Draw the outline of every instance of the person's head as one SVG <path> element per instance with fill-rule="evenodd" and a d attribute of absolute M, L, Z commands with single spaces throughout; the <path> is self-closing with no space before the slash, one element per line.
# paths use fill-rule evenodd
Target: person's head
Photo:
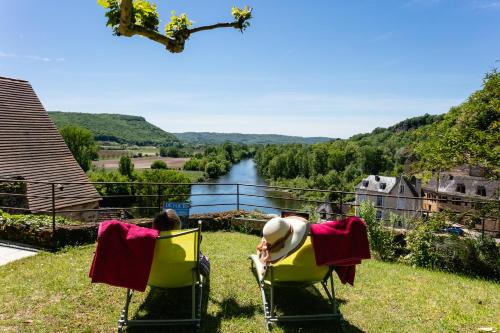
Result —
<path fill-rule="evenodd" d="M 174 210 L 168 209 L 161 213 L 156 216 L 153 221 L 152 228 L 160 231 L 177 230 L 181 228 L 181 223 L 180 219 Z"/>

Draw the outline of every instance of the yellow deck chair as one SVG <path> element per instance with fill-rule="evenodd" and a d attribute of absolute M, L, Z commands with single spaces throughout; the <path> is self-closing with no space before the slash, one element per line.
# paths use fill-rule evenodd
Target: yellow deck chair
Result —
<path fill-rule="evenodd" d="M 267 327 L 270 332 L 272 325 L 277 322 L 292 321 L 327 320 L 342 320 L 342 316 L 338 308 L 335 297 L 332 272 L 334 267 L 316 265 L 313 246 L 312 245 L 310 236 L 308 236 L 304 243 L 298 250 L 282 260 L 274 264 L 263 265 L 256 254 L 250 256 L 252 267 L 255 273 L 262 297 L 265 318 Z M 274 287 L 294 287 L 303 288 L 317 283 L 321 284 L 327 296 L 332 308 L 332 312 L 319 314 L 297 315 L 288 315 L 278 316 L 275 312 L 275 298 Z M 327 285 L 330 284 L 330 291 Z M 269 302 L 267 295 L 269 293 Z"/>
<path fill-rule="evenodd" d="M 155 320 L 128 320 L 128 313 L 129 307 L 133 294 L 133 290 L 129 289 L 127 291 L 125 305 L 118 322 L 118 331 L 121 332 L 124 326 L 142 326 L 183 325 L 195 325 L 199 330 L 201 322 L 201 312 L 203 288 L 204 279 L 199 270 L 199 264 L 201 233 L 201 222 L 198 222 L 198 228 L 185 230 L 165 231 L 161 232 L 156 242 L 151 270 L 148 282 L 148 286 L 168 289 L 192 286 L 191 313 L 191 318 L 181 319 Z"/>

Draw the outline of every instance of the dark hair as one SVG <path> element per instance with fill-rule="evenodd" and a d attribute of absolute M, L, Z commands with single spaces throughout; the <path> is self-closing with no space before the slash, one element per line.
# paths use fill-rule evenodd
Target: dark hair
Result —
<path fill-rule="evenodd" d="M 180 229 L 181 225 L 181 222 L 175 211 L 169 209 L 169 210 L 163 212 L 155 216 L 155 217 L 152 224 L 152 228 L 156 230 L 163 231 L 176 230 Z"/>

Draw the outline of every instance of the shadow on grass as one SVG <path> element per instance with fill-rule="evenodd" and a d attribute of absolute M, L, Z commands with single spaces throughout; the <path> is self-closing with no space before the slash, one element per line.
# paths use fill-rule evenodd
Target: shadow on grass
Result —
<path fill-rule="evenodd" d="M 191 287 L 186 288 L 172 289 L 165 290 L 159 289 L 152 289 L 142 304 L 140 305 L 133 318 L 134 320 L 175 319 L 190 318 L 191 314 Z M 256 305 L 241 306 L 234 297 L 230 297 L 220 301 L 210 298 L 210 302 L 218 305 L 219 311 L 214 314 L 207 314 L 208 305 L 210 290 L 210 284 L 208 279 L 203 289 L 203 297 L 201 323 L 201 332 L 219 332 L 222 320 L 228 320 L 232 318 L 249 318 L 254 317 L 260 308 Z M 193 326 L 182 325 L 157 327 L 153 326 L 133 326 L 128 328 L 127 332 L 139 333 L 140 332 L 152 332 L 173 333 L 196 332 L 196 328 Z"/>
<path fill-rule="evenodd" d="M 192 288 L 190 287 L 170 289 L 152 288 L 133 316 L 132 320 L 155 320 L 186 319 L 191 318 L 191 306 Z M 164 326 L 136 326 L 128 327 L 126 332 L 136 333 L 149 332 L 157 333 L 184 332 L 196 332 L 195 325 L 180 325 Z M 202 326 L 208 303 L 209 288 L 210 284 L 207 278 L 203 287 L 202 320 Z"/>
<path fill-rule="evenodd" d="M 312 315 L 317 314 L 332 313 L 332 308 L 327 298 L 323 296 L 316 286 L 310 286 L 301 288 L 287 287 L 275 287 L 275 310 L 277 315 Z M 280 322 L 275 325 L 285 332 L 289 333 L 298 332 L 316 332 L 320 333 L 327 332 L 338 332 L 359 333 L 363 331 L 344 320 L 340 322 L 335 320 L 328 321 L 309 321 L 287 322 Z M 341 305 L 347 302 L 342 299 L 336 298 L 337 305 Z"/>
<path fill-rule="evenodd" d="M 317 314 L 332 313 L 332 307 L 329 301 L 320 291 L 316 285 L 302 286 L 295 284 L 288 287 L 274 287 L 275 314 L 279 316 L 282 315 L 312 315 Z M 273 325 L 279 327 L 283 332 L 290 333 L 298 332 L 302 333 L 306 332 L 311 333 L 335 332 L 360 333 L 365 332 L 344 319 L 341 321 L 334 320 L 324 321 L 308 321 L 286 322 L 279 322 Z M 335 298 L 337 305 L 341 309 L 341 305 L 346 304 L 347 300 Z M 255 270 L 251 268 L 252 273 L 258 282 Z M 270 301 L 270 297 L 267 291 L 266 296 L 268 302 Z"/>

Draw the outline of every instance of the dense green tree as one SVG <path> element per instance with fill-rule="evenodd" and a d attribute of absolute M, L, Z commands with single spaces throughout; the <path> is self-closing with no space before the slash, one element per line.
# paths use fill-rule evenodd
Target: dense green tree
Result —
<path fill-rule="evenodd" d="M 77 126 L 69 125 L 60 129 L 60 133 L 69 149 L 80 166 L 84 171 L 88 171 L 90 168 L 92 160 L 97 158 L 97 154 L 98 148 L 93 136 L 92 132 Z"/>
<path fill-rule="evenodd" d="M 207 175 L 211 178 L 215 178 L 222 174 L 222 170 L 221 165 L 216 162 L 212 161 L 213 162 L 208 162 L 205 167 L 205 171 Z"/>
<path fill-rule="evenodd" d="M 164 161 L 160 160 L 156 160 L 151 164 L 150 168 L 153 169 L 167 169 L 167 165 Z"/>
<path fill-rule="evenodd" d="M 165 157 L 172 157 L 176 158 L 181 156 L 181 151 L 178 147 L 174 146 L 170 146 L 172 147 L 160 147 L 160 153 L 159 151 L 160 156 Z"/>
<path fill-rule="evenodd" d="M 128 156 L 121 156 L 119 162 L 119 169 L 118 169 L 120 173 L 121 174 L 128 177 L 132 177 L 133 172 L 134 168 L 134 164 L 132 162 L 131 158 Z"/>
<path fill-rule="evenodd" d="M 420 169 L 439 171 L 463 164 L 468 164 L 481 166 L 491 170 L 491 175 L 498 178 L 500 174 L 499 164 L 500 158 L 500 73 L 494 70 L 485 76 L 482 89 L 471 95 L 466 102 L 457 107 L 452 108 L 444 117 L 442 121 L 422 132 L 425 139 L 416 145 L 415 150 L 418 156 Z"/>

